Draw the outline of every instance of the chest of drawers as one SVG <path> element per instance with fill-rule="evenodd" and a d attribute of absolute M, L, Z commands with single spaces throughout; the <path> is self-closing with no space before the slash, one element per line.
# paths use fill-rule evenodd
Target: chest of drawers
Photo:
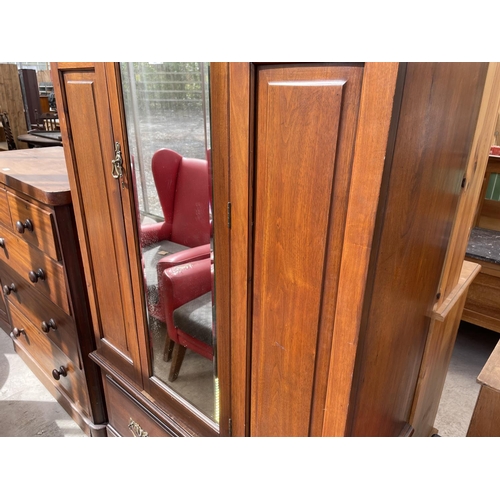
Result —
<path fill-rule="evenodd" d="M 12 337 L 17 352 L 63 407 L 89 436 L 104 436 L 105 432 L 106 413 L 104 403 L 101 377 L 95 364 L 87 356 L 94 348 L 88 301 L 66 167 L 62 148 L 44 148 L 0 153 L 0 280 L 3 294 L 0 303 L 0 324 Z"/>

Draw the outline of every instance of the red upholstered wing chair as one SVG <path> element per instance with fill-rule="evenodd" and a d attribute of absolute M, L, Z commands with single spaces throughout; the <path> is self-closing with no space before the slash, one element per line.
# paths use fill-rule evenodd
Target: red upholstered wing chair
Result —
<path fill-rule="evenodd" d="M 209 203 L 210 181 L 207 160 L 185 158 L 170 149 L 160 149 L 152 157 L 152 172 L 165 221 L 141 226 L 141 241 L 148 293 L 148 306 L 150 314 L 158 320 L 166 322 L 163 298 L 161 275 L 167 268 L 195 260 L 210 257 L 210 248 L 211 226 L 209 214 Z"/>
<path fill-rule="evenodd" d="M 187 347 L 208 359 L 213 359 L 214 350 L 212 332 L 212 292 L 213 274 L 211 258 L 208 258 L 166 269 L 161 276 L 165 314 L 168 336 L 165 343 L 164 358 L 167 362 L 172 359 L 169 380 L 174 381 L 178 376 Z"/>
<path fill-rule="evenodd" d="M 165 221 L 142 227 L 142 246 L 148 246 L 158 241 L 169 240 L 190 248 L 209 243 L 211 234 L 209 215 L 209 173 L 207 160 L 185 158 L 174 151 L 167 149 L 160 149 L 152 156 L 152 173 Z"/>

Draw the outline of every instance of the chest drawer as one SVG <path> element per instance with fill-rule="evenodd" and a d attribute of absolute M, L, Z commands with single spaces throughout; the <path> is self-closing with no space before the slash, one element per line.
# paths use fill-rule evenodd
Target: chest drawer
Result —
<path fill-rule="evenodd" d="M 7 195 L 12 227 L 14 232 L 27 242 L 37 247 L 55 260 L 61 260 L 54 228 L 54 218 L 52 212 L 48 209 L 44 209 L 19 197 L 14 194 L 9 192 Z"/>
<path fill-rule="evenodd" d="M 107 375 L 103 377 L 109 424 L 112 428 L 112 434 L 118 433 L 122 437 L 171 437 L 172 435 L 147 409 L 134 399 L 111 378 Z"/>
<path fill-rule="evenodd" d="M 10 309 L 13 328 L 11 335 L 15 337 L 15 342 L 21 346 L 38 365 L 43 372 L 60 391 L 64 391 L 69 396 L 71 400 L 79 404 L 83 408 L 87 410 L 89 406 L 84 375 L 77 364 L 73 362 L 62 352 L 14 305 L 10 303 Z M 54 377 L 53 372 L 54 370 L 60 372 Z"/>
<path fill-rule="evenodd" d="M 67 314 L 45 297 L 34 290 L 32 286 L 25 280 L 11 270 L 2 266 L 1 271 L 4 288 L 4 293 L 9 303 L 14 305 L 18 309 L 28 318 L 42 335 L 45 335 L 73 361 L 77 366 L 81 367 L 76 329 L 73 318 Z M 7 294 L 5 291 L 5 286 L 10 287 Z"/>
<path fill-rule="evenodd" d="M 33 247 L 9 231 L 3 230 L 0 226 L 0 236 L 3 240 L 3 245 L 0 249 L 0 261 L 4 262 L 38 291 L 46 295 L 49 299 L 60 307 L 68 314 L 70 314 L 70 309 L 63 266 L 59 263 L 54 261 L 41 251 Z"/>
<path fill-rule="evenodd" d="M 11 221 L 6 190 L 0 187 L 0 224 L 10 228 L 11 226 Z"/>

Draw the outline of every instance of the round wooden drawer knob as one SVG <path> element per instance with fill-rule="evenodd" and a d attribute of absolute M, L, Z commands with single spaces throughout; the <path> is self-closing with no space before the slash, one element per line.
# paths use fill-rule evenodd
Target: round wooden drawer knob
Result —
<path fill-rule="evenodd" d="M 14 328 L 11 333 L 10 335 L 13 339 L 14 338 L 20 337 L 21 334 L 26 334 L 24 329 L 22 329 Z"/>
<path fill-rule="evenodd" d="M 13 282 L 11 285 L 4 285 L 3 287 L 3 291 L 5 295 L 10 295 L 11 292 L 16 292 L 17 290 L 16 286 Z"/>
<path fill-rule="evenodd" d="M 60 365 L 59 370 L 55 369 L 52 371 L 52 375 L 55 380 L 59 380 L 61 376 L 66 377 L 67 375 L 67 371 L 65 367 Z"/>
<path fill-rule="evenodd" d="M 51 330 L 49 329 L 57 330 L 57 326 L 55 321 L 54 319 L 50 319 L 48 322 L 44 321 L 42 322 L 41 327 L 41 328 L 44 333 L 47 333 Z"/>
<path fill-rule="evenodd" d="M 44 279 L 45 281 L 45 273 L 43 269 L 39 268 L 37 271 L 33 271 L 33 270 L 29 272 L 29 278 L 32 283 L 37 283 L 39 279 L 43 281 Z"/>
<path fill-rule="evenodd" d="M 31 220 L 30 219 L 26 219 L 26 220 L 23 224 L 21 221 L 17 221 L 16 224 L 16 228 L 19 233 L 24 233 L 25 229 L 31 232 L 33 231 L 33 224 Z"/>

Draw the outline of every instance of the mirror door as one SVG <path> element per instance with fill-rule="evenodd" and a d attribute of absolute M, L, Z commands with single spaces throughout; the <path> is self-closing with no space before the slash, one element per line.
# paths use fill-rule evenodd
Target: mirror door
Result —
<path fill-rule="evenodd" d="M 119 63 L 136 215 L 138 226 L 140 259 L 142 264 L 148 331 L 149 372 L 154 385 L 186 403 L 194 412 L 202 415 L 217 425 L 219 420 L 219 399 L 217 369 L 217 341 L 213 300 L 215 292 L 210 131 L 209 64 L 196 62 L 154 63 Z"/>

